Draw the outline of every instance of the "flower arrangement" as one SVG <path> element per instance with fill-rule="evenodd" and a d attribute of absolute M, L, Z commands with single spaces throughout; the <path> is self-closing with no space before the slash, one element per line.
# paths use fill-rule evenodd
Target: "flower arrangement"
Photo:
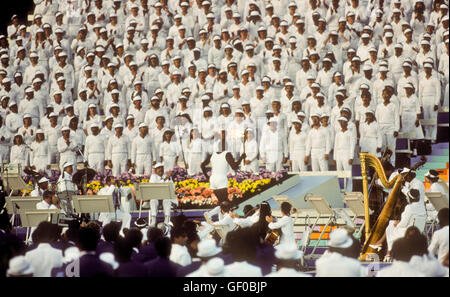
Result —
<path fill-rule="evenodd" d="M 171 177 L 174 183 L 178 199 L 183 208 L 212 208 L 218 204 L 218 200 L 213 190 L 209 188 L 210 184 L 204 174 L 188 175 L 185 168 L 175 167 L 172 171 Z M 239 171 L 234 174 L 228 174 L 228 200 L 233 201 L 238 199 L 242 202 L 263 191 L 283 181 L 287 176 L 287 171 L 274 172 L 270 172 L 262 168 L 259 172 L 255 173 Z M 129 187 L 134 189 L 134 183 L 148 183 L 151 175 L 136 176 L 128 171 L 115 178 L 122 187 Z M 87 188 L 95 195 L 106 183 L 106 177 L 112 174 L 110 170 L 105 170 L 104 174 L 97 173 L 91 182 L 87 184 Z M 56 183 L 60 174 L 59 170 L 52 170 L 50 176 L 47 176 L 51 183 Z M 31 176 L 24 175 L 24 180 L 31 185 Z"/>

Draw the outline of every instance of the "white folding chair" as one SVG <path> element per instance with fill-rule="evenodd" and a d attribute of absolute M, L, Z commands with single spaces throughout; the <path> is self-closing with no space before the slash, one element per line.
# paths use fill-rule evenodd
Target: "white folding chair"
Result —
<path fill-rule="evenodd" d="M 354 215 L 353 222 L 356 227 L 356 220 L 359 218 L 365 218 L 365 210 L 362 193 L 356 192 L 352 192 L 350 193 L 345 193 L 344 196 L 344 201 L 346 205 L 350 208 Z M 361 225 L 359 229 L 357 235 L 356 233 L 355 237 L 360 239 L 361 233 L 365 225 L 365 220 Z"/>
<path fill-rule="evenodd" d="M 426 191 L 425 196 L 428 200 L 433 206 L 436 211 L 437 212 L 438 212 L 443 208 L 449 208 L 449 201 L 439 192 L 427 192 Z M 426 234 L 428 235 L 431 230 L 431 238 L 434 233 L 437 218 L 433 216 L 430 226 L 427 230 Z"/>
<path fill-rule="evenodd" d="M 327 222 L 324 227 L 319 237 L 316 242 L 312 251 L 309 255 L 305 256 L 305 258 L 311 258 L 316 256 L 315 252 L 327 229 L 329 225 L 333 223 L 336 224 L 336 213 L 325 200 L 322 196 L 307 196 L 306 198 L 312 205 L 318 214 L 318 215 L 311 229 L 312 233 L 320 218 L 321 219 L 327 219 Z"/>

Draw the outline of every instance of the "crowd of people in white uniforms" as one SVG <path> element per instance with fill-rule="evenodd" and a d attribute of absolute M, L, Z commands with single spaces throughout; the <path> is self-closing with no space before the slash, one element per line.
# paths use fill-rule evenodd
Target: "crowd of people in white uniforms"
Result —
<path fill-rule="evenodd" d="M 278 171 L 288 162 L 292 171 L 306 171 L 310 164 L 312 171 L 326 171 L 333 160 L 337 170 L 349 170 L 359 150 L 378 155 L 387 147 L 394 152 L 398 132 L 410 132 L 411 140 L 425 138 L 436 142 L 438 109 L 448 105 L 448 3 L 443 0 L 405 0 L 297 1 L 293 0 L 251 1 L 217 0 L 191 1 L 121 0 L 53 1 L 35 0 L 32 25 L 21 24 L 17 16 L 13 16 L 5 34 L 0 36 L 0 131 L 0 162 L 13 163 L 48 172 L 51 164 L 58 163 L 61 170 L 64 163 L 87 161 L 91 168 L 103 172 L 107 164 L 115 176 L 134 168 L 136 174 L 151 174 L 152 165 L 162 161 L 167 172 L 183 160 L 190 174 L 201 173 L 200 163 L 213 151 L 222 131 L 226 131 L 229 151 L 236 157 L 245 151 L 248 157 L 240 163 L 243 170 L 258 172 L 260 161 L 271 171 Z M 432 121 L 422 127 L 421 118 Z"/>

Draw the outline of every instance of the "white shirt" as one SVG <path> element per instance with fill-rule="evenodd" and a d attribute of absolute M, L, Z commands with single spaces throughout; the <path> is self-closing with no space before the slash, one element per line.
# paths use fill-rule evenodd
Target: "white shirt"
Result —
<path fill-rule="evenodd" d="M 428 248 L 429 252 L 434 255 L 436 255 L 441 263 L 442 263 L 445 258 L 446 255 L 449 251 L 449 226 L 447 225 L 439 230 L 434 232 L 431 242 Z"/>
<path fill-rule="evenodd" d="M 280 244 L 290 244 L 295 242 L 293 227 L 294 227 L 292 218 L 289 216 L 283 216 L 276 222 L 269 223 L 268 227 L 273 230 L 274 229 L 281 229 L 282 234 L 281 232 Z"/>
<path fill-rule="evenodd" d="M 407 262 L 394 260 L 392 264 L 389 266 L 380 270 L 377 275 L 377 277 L 424 277 L 425 275 L 420 272 L 416 270 Z"/>
<path fill-rule="evenodd" d="M 296 269 L 290 268 L 282 268 L 277 271 L 278 272 L 273 272 L 265 276 L 266 277 L 310 277 L 312 276 L 307 274 L 294 270 Z"/>
<path fill-rule="evenodd" d="M 51 269 L 61 267 L 63 264 L 63 258 L 62 251 L 54 248 L 48 243 L 40 243 L 37 248 L 30 251 L 25 254 L 25 258 L 29 264 L 33 267 L 34 271 L 33 277 L 51 277 Z"/>

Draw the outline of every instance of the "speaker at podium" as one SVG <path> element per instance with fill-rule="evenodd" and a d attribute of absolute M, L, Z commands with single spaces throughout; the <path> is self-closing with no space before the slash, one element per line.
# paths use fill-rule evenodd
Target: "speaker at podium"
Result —
<path fill-rule="evenodd" d="M 299 176 L 299 182 L 295 186 L 277 195 L 287 195 L 297 209 L 313 209 L 312 205 L 307 201 L 306 197 L 307 195 L 322 196 L 332 208 L 344 208 L 343 196 L 339 184 L 338 178 L 335 176 Z M 275 200 L 272 198 L 267 201 L 272 209 L 279 209 L 279 207 Z"/>

